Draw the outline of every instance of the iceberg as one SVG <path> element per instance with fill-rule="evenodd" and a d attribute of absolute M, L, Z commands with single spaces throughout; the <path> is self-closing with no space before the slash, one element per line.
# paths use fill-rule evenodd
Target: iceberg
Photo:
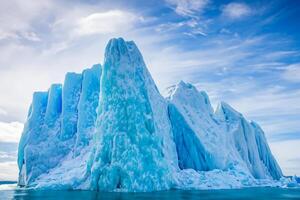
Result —
<path fill-rule="evenodd" d="M 19 145 L 18 154 L 19 178 L 18 184 L 23 187 L 39 189 L 78 189 L 107 191 L 144 192 L 173 189 L 235 188 L 266 185 L 271 186 L 279 186 L 287 183 L 278 164 L 272 154 L 263 131 L 257 123 L 249 121 L 227 104 L 222 102 L 214 111 L 207 94 L 203 91 L 198 91 L 196 87 L 182 81 L 176 85 L 168 88 L 168 97 L 163 97 L 157 88 L 144 62 L 142 55 L 134 42 L 125 40 L 121 38 L 115 38 L 110 40 L 106 47 L 103 65 L 98 64 L 80 73 L 67 73 L 64 84 L 53 84 L 47 92 L 34 92 L 32 101 Z"/>
<path fill-rule="evenodd" d="M 175 149 L 175 145 L 173 141 L 170 127 L 168 123 L 167 105 L 162 97 L 159 93 L 143 61 L 142 56 L 133 42 L 126 42 L 122 39 L 114 39 L 109 42 L 106 48 L 103 72 L 101 79 L 100 95 L 95 136 L 96 138 L 94 148 L 96 149 L 91 162 L 91 188 L 108 191 L 119 189 L 130 191 L 149 191 L 166 189 L 170 189 L 171 175 L 173 166 L 177 159 Z"/>

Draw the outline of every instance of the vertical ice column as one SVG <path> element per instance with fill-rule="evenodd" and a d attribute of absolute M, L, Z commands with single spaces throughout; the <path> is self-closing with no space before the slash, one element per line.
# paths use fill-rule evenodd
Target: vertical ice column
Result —
<path fill-rule="evenodd" d="M 89 144 L 89 142 L 92 138 L 92 134 L 94 130 L 94 127 L 97 116 L 96 110 L 98 105 L 99 99 L 100 84 L 101 70 L 101 65 L 99 64 L 83 71 L 83 76 L 81 93 L 80 98 L 78 105 L 78 113 L 77 134 L 75 152 L 76 155 L 80 153 L 80 149 L 85 146 Z"/>
<path fill-rule="evenodd" d="M 28 123 L 28 129 L 30 133 L 29 143 L 31 144 L 35 144 L 40 142 L 40 136 L 42 128 L 42 126 L 44 123 L 44 118 L 46 111 L 48 99 L 48 92 L 35 92 L 33 95 L 32 108 L 31 113 L 29 117 Z"/>
<path fill-rule="evenodd" d="M 45 117 L 45 123 L 48 127 L 49 128 L 53 128 L 59 117 L 61 113 L 62 109 L 62 85 L 60 84 L 54 84 L 50 87 L 49 91 L 47 107 Z"/>
<path fill-rule="evenodd" d="M 73 73 L 67 73 L 65 79 L 62 92 L 62 111 L 61 132 L 60 139 L 64 141 L 69 139 L 72 138 L 77 131 L 78 110 L 77 106 L 79 101 L 81 90 L 82 76 L 81 74 Z"/>
<path fill-rule="evenodd" d="M 33 98 L 28 117 L 27 121 L 25 125 L 19 145 L 18 154 L 18 165 L 20 170 L 19 179 L 19 185 L 26 185 L 35 178 L 37 173 L 32 169 L 36 166 L 33 164 L 37 158 L 36 157 L 34 146 L 40 142 L 41 138 L 41 133 L 42 127 L 44 123 L 44 118 L 46 110 L 47 104 L 48 92 L 36 92 L 33 94 Z"/>

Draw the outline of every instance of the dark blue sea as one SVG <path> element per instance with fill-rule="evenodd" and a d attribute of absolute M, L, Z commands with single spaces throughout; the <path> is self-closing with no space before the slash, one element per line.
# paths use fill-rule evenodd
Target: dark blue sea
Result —
<path fill-rule="evenodd" d="M 176 190 L 166 191 L 147 193 L 110 193 L 106 192 L 84 191 L 44 191 L 24 190 L 18 189 L 9 188 L 0 190 L 0 200 L 12 199 L 33 200 L 31 199 L 64 200 L 75 200 L 79 199 L 90 200 L 94 199 L 113 200 L 135 200 L 139 199 L 146 200 L 155 200 L 159 199 L 170 200 L 227 200 L 231 199 L 238 200 L 261 200 L 259 199 L 266 200 L 279 200 L 287 199 L 300 200 L 300 189 L 298 188 L 285 189 L 279 188 L 252 188 L 242 189 L 220 190 L 202 190 L 198 191 L 192 190 L 193 191 Z"/>

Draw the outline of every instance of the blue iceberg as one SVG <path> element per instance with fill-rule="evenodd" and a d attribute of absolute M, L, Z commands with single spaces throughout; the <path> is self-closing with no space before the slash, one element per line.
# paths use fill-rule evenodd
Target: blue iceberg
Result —
<path fill-rule="evenodd" d="M 182 81 L 178 84 L 169 88 L 168 96 L 164 97 L 160 94 L 144 62 L 141 54 L 134 42 L 119 38 L 110 40 L 105 50 L 105 56 L 103 65 L 97 64 L 79 74 L 75 73 L 67 73 L 63 85 L 53 84 L 47 92 L 35 92 L 19 145 L 18 155 L 19 177 L 18 185 L 30 188 L 45 189 L 80 189 L 110 191 L 124 191 L 128 192 L 165 190 L 175 188 L 183 189 L 232 188 L 266 185 L 273 186 L 279 186 L 286 182 L 283 177 L 281 170 L 270 150 L 263 131 L 257 123 L 248 121 L 239 113 L 225 103 L 221 103 L 215 111 L 211 105 L 208 95 L 203 91 L 198 91 L 193 85 Z"/>

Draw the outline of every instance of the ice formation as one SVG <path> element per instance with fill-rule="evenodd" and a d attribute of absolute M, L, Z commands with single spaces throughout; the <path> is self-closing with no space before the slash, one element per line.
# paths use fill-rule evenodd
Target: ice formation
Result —
<path fill-rule="evenodd" d="M 99 101 L 98 116 L 95 135 L 96 137 L 94 154 L 91 163 L 91 189 L 108 190 L 122 189 L 131 191 L 140 190 L 155 190 L 168 189 L 171 181 L 171 171 L 176 160 L 176 155 L 175 146 L 172 142 L 172 134 L 168 123 L 167 106 L 157 89 L 149 73 L 146 68 L 141 55 L 133 42 L 126 42 L 120 39 L 110 41 L 106 48 L 105 59 L 103 67 L 103 74 L 101 78 L 101 93 Z"/>
<path fill-rule="evenodd" d="M 59 84 L 53 84 L 47 92 L 38 92 L 34 93 L 28 116 L 19 145 L 18 157 L 19 175 L 19 186 L 47 189 L 84 189 L 110 191 L 148 191 L 165 190 L 175 188 L 185 189 L 230 188 L 266 185 L 280 185 L 283 176 L 281 170 L 269 148 L 263 131 L 257 123 L 248 121 L 239 113 L 225 103 L 220 103 L 215 112 L 212 107 L 208 96 L 204 91 L 199 92 L 192 84 L 182 82 L 169 88 L 169 95 L 165 98 L 161 96 L 150 74 L 147 69 L 142 56 L 134 42 L 126 42 L 121 38 L 110 40 L 106 48 L 103 66 L 95 64 L 92 68 L 84 70 L 82 74 L 67 73 L 63 86 Z"/>

